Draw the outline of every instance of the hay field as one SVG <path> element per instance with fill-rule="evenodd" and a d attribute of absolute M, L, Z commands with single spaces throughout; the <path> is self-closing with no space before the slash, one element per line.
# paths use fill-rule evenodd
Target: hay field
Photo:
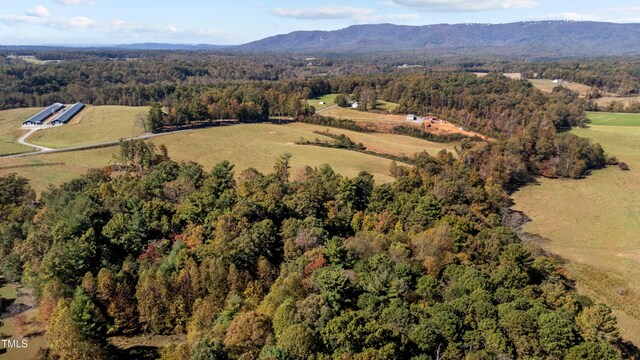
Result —
<path fill-rule="evenodd" d="M 332 128 L 328 128 L 312 125 L 300 123 L 296 123 L 289 126 L 312 132 L 315 131 L 329 131 L 335 135 L 343 134 L 347 136 L 353 141 L 357 143 L 361 142 L 370 150 L 377 152 L 390 154 L 398 156 L 412 156 L 413 154 L 425 151 L 434 156 L 443 149 L 454 153 L 455 144 L 451 143 L 437 143 L 406 136 L 393 134 L 371 133 L 361 133 L 347 130 Z M 313 133 L 313 137 L 306 138 L 310 140 L 316 139 L 314 137 L 323 138 Z"/>
<path fill-rule="evenodd" d="M 27 108 L 25 109 L 17 109 L 0 111 L 0 155 L 4 155 L 30 152 L 34 150 L 33 148 L 22 145 L 17 142 L 18 139 L 29 131 L 20 129 L 22 125 L 23 121 L 40 111 L 43 108 Z"/>
<path fill-rule="evenodd" d="M 249 167 L 254 167 L 263 172 L 271 171 L 274 161 L 281 154 L 289 151 L 293 156 L 292 162 L 294 175 L 306 165 L 317 166 L 327 163 L 340 173 L 347 176 L 355 176 L 362 170 L 371 172 L 379 182 L 389 182 L 393 180 L 388 171 L 390 160 L 351 151 L 310 146 L 295 145 L 294 142 L 304 138 L 310 140 L 317 138 L 330 139 L 313 133 L 313 131 L 326 131 L 325 127 L 295 123 L 287 125 L 261 124 L 250 124 L 195 130 L 161 136 L 148 140 L 158 145 L 163 144 L 167 146 L 171 158 L 178 161 L 195 161 L 204 165 L 207 169 L 221 160 L 228 160 L 235 164 L 238 172 Z M 57 184 L 70 180 L 84 173 L 91 168 L 101 167 L 113 163 L 113 154 L 118 151 L 116 146 L 106 148 L 59 153 L 41 154 L 23 158 L 0 159 L 0 166 L 65 162 L 65 165 L 31 167 L 0 170 L 0 177 L 14 172 L 31 180 L 32 186 L 39 192 L 47 188 L 50 183 Z M 398 135 L 380 134 L 361 134 L 331 128 L 332 132 L 348 134 L 354 141 L 362 142 L 372 150 L 400 155 L 410 155 L 424 150 L 434 154 L 442 148 L 452 150 L 452 145 L 440 144 Z"/>
<path fill-rule="evenodd" d="M 590 90 L 589 86 L 583 84 L 572 82 L 566 82 L 566 81 L 561 84 L 557 84 L 553 83 L 553 80 L 541 79 L 530 79 L 530 81 L 534 87 L 544 92 L 548 92 L 548 93 L 552 92 L 553 88 L 560 85 L 569 89 L 578 92 L 582 96 L 586 96 Z"/>
<path fill-rule="evenodd" d="M 605 109 L 610 106 L 614 102 L 622 104 L 626 108 L 633 104 L 636 104 L 640 102 L 640 96 L 621 97 L 617 96 L 605 96 L 594 100 L 600 109 Z"/>
<path fill-rule="evenodd" d="M 630 127 L 640 126 L 640 114 L 634 113 L 620 113 L 598 112 L 588 112 L 589 124 L 595 126 L 632 126 Z"/>
<path fill-rule="evenodd" d="M 567 260 L 566 268 L 570 277 L 576 280 L 580 290 L 613 307 L 620 322 L 625 337 L 636 344 L 640 344 L 640 178 L 640 116 L 633 120 L 626 114 L 588 114 L 593 119 L 590 128 L 573 130 L 575 134 L 590 138 L 602 145 L 607 152 L 616 156 L 630 166 L 631 170 L 626 172 L 614 167 L 596 171 L 585 179 L 577 180 L 540 179 L 540 184 L 527 186 L 513 195 L 515 202 L 514 209 L 522 211 L 533 220 L 524 227 L 526 232 L 540 235 L 549 240 L 542 245 L 546 250 Z M 615 126 L 622 123 L 628 126 Z"/>
<path fill-rule="evenodd" d="M 110 141 L 133 137 L 144 134 L 144 130 L 136 121 L 139 116 L 146 116 L 149 107 L 105 106 L 88 106 L 68 124 L 40 131 L 29 137 L 28 142 L 52 148 L 62 148 Z"/>
<path fill-rule="evenodd" d="M 310 99 L 307 101 L 309 105 L 313 106 L 317 110 L 321 110 L 331 106 L 335 105 L 335 98 L 336 98 L 338 94 L 328 94 L 318 98 Z M 324 102 L 324 104 L 320 104 L 320 102 Z"/>

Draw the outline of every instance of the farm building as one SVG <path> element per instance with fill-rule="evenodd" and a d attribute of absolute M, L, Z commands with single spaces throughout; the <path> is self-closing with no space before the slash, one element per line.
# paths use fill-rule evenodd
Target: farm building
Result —
<path fill-rule="evenodd" d="M 67 123 L 84 108 L 84 104 L 78 102 L 70 107 L 66 109 L 51 122 L 52 125 L 62 125 Z"/>
<path fill-rule="evenodd" d="M 406 121 L 409 122 L 416 124 L 421 124 L 425 123 L 426 119 L 425 117 L 419 117 L 415 115 L 411 114 L 407 115 Z"/>
<path fill-rule="evenodd" d="M 359 102 L 354 102 L 351 106 L 353 107 L 351 108 L 358 109 L 360 105 Z"/>
<path fill-rule="evenodd" d="M 565 81 L 562 79 L 554 79 L 552 82 L 555 84 L 561 84 Z"/>
<path fill-rule="evenodd" d="M 23 122 L 23 125 L 42 125 L 44 121 L 54 114 L 60 110 L 64 108 L 64 105 L 59 103 L 54 103 L 54 104 L 41 111 L 30 118 Z"/>

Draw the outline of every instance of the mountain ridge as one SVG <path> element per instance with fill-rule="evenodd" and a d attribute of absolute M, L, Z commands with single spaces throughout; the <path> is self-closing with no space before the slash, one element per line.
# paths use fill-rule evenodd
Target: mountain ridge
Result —
<path fill-rule="evenodd" d="M 520 55 L 619 55 L 640 54 L 640 24 L 627 24 L 586 21 L 530 21 L 501 24 L 439 24 L 418 26 L 383 24 L 354 25 L 343 29 L 330 31 L 297 31 L 287 34 L 276 35 L 235 47 L 235 50 L 251 52 L 368 52 L 445 50 L 449 53 L 472 54 L 489 53 L 510 53 Z"/>

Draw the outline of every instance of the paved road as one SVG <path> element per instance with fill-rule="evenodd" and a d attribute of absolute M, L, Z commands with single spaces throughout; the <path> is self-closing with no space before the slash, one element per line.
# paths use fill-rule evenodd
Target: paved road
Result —
<path fill-rule="evenodd" d="M 26 142 L 25 139 L 27 138 L 35 132 L 42 129 L 33 129 L 18 140 L 22 145 L 33 147 L 41 151 L 20 154 L 0 156 L 0 159 L 13 158 L 28 157 L 43 154 L 83 150 L 102 147 L 119 144 L 120 140 L 103 142 L 85 145 L 62 148 L 54 149 L 41 146 Z M 146 133 L 136 137 L 124 139 L 122 140 L 129 140 L 146 139 L 190 130 L 180 130 L 162 133 Z"/>
<path fill-rule="evenodd" d="M 35 132 L 49 128 L 45 126 L 43 127 L 34 128 L 18 140 L 21 144 L 38 149 L 41 151 L 10 155 L 4 155 L 0 156 L 0 159 L 13 158 L 28 157 L 37 155 L 82 150 L 110 146 L 119 144 L 121 140 L 116 140 L 71 147 L 61 148 L 54 149 L 33 144 L 25 140 Z M 189 131 L 198 131 L 196 130 L 207 128 L 207 125 L 199 128 L 183 129 L 159 133 L 145 133 L 136 137 L 121 139 L 124 140 L 129 140 L 147 139 L 172 134 Z"/>
<path fill-rule="evenodd" d="M 41 127 L 33 128 L 18 140 L 20 144 L 38 149 L 41 151 L 10 155 L 0 155 L 0 159 L 28 157 L 43 154 L 83 150 L 108 146 L 120 144 L 120 140 L 109 141 L 85 145 L 60 148 L 55 149 L 37 145 L 27 142 L 26 139 L 34 133 L 38 131 L 50 128 L 51 126 L 43 126 Z M 145 133 L 135 137 L 123 139 L 121 140 L 130 140 L 147 139 L 172 134 L 189 131 L 195 131 L 210 127 L 212 126 L 202 126 L 204 127 L 177 130 L 159 133 Z M 224 121 L 236 121 L 234 120 L 222 120 L 223 122 L 214 126 L 220 126 L 225 124 Z M 293 120 L 293 118 L 287 118 L 287 120 Z"/>
<path fill-rule="evenodd" d="M 337 105 L 333 105 L 319 110 L 316 110 L 316 114 L 319 114 L 323 112 L 327 111 L 331 109 L 336 108 L 339 106 Z"/>
<path fill-rule="evenodd" d="M 53 150 L 53 149 L 33 144 L 26 142 L 26 139 L 36 132 L 43 129 L 43 127 L 38 127 L 40 128 L 35 128 L 31 129 L 28 133 L 18 139 L 19 143 L 26 146 L 35 148 L 43 152 L 49 151 Z"/>

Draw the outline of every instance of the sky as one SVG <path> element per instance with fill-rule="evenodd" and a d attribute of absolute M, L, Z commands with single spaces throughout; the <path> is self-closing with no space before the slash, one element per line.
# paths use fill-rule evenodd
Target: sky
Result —
<path fill-rule="evenodd" d="M 0 45 L 106 45 L 150 42 L 182 44 L 240 44 L 270 36 L 300 30 L 334 30 L 357 24 L 386 23 L 417 25 L 448 23 L 501 23 L 543 20 L 589 20 L 627 23 L 640 21 L 640 1 L 636 0 L 497 0 L 336 0 L 332 1 L 286 0 L 184 0 L 180 1 L 160 0 L 0 0 Z"/>

